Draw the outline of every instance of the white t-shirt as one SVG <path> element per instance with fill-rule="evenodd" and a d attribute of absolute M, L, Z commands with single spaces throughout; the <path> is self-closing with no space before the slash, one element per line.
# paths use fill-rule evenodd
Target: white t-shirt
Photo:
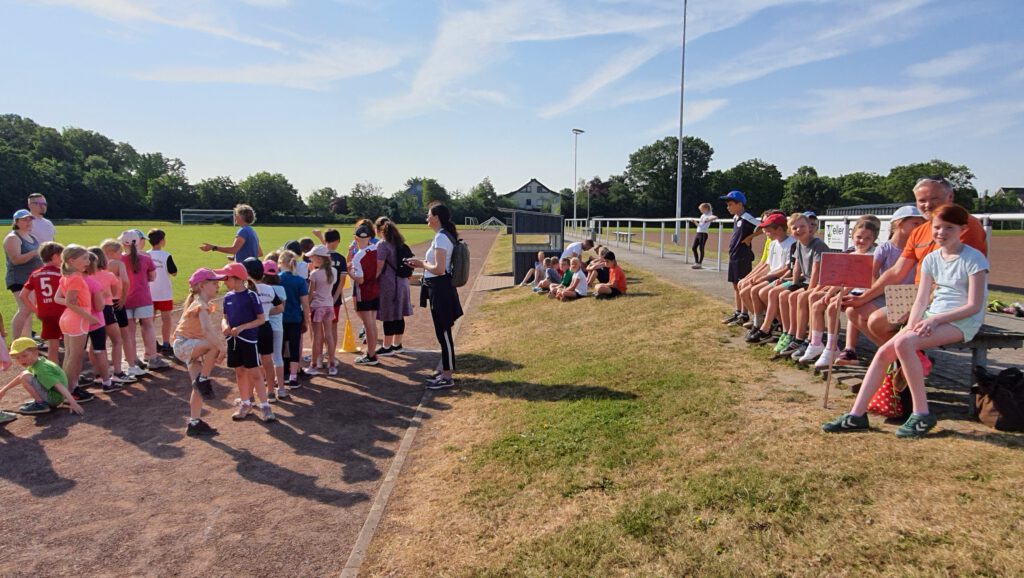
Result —
<path fill-rule="evenodd" d="M 922 272 L 933 278 L 935 287 L 931 302 L 927 308 L 928 314 L 937 314 L 953 310 L 966 304 L 968 300 L 969 277 L 982 271 L 988 271 L 990 267 L 986 257 L 979 251 L 968 245 L 964 245 L 959 256 L 949 261 L 944 260 L 939 249 L 925 256 L 921 266 Z M 979 327 L 984 319 L 986 308 L 982 307 L 978 313 L 955 324 L 963 323 Z M 987 283 L 982 303 L 987 303 L 988 299 Z"/>
<path fill-rule="evenodd" d="M 44 217 L 40 216 L 34 218 L 32 223 L 31 234 L 41 243 L 50 241 L 54 241 L 56 233 L 55 228 L 52 222 Z"/>
<path fill-rule="evenodd" d="M 708 233 L 711 225 L 717 218 L 714 214 L 710 213 L 706 214 L 702 214 L 698 221 L 696 233 Z"/>
<path fill-rule="evenodd" d="M 264 317 L 269 319 L 270 310 L 273 306 L 272 302 L 273 302 L 276 293 L 273 287 L 264 283 L 256 283 L 256 293 L 263 310 Z"/>
<path fill-rule="evenodd" d="M 788 264 L 791 251 L 793 244 L 797 241 L 792 237 L 788 236 L 781 241 L 774 241 L 769 248 L 768 263 L 769 272 L 779 270 Z"/>
<path fill-rule="evenodd" d="M 588 291 L 587 282 L 587 277 L 582 269 L 573 274 L 573 277 L 579 281 L 574 291 L 580 296 L 586 296 Z"/>
<path fill-rule="evenodd" d="M 454 246 L 448 235 L 442 231 L 438 231 L 426 253 L 424 258 L 426 262 L 435 263 L 436 250 L 443 250 L 445 253 L 445 259 L 446 271 L 451 271 L 451 264 Z M 424 270 L 423 277 L 430 278 L 438 276 L 428 270 Z"/>
<path fill-rule="evenodd" d="M 166 301 L 173 300 L 173 292 L 170 275 L 168 269 L 168 262 L 172 256 L 164 250 L 151 250 L 147 252 L 153 262 L 155 269 L 155 279 L 149 283 L 150 290 L 153 301 Z"/>
<path fill-rule="evenodd" d="M 583 242 L 576 242 L 571 244 L 565 249 L 561 255 L 560 259 L 570 259 L 575 256 L 576 257 L 580 257 L 583 252 Z"/>
<path fill-rule="evenodd" d="M 283 331 L 283 310 L 279 313 L 269 315 L 269 319 L 272 331 Z M 276 296 L 283 302 L 285 302 L 287 298 L 287 293 L 285 287 L 278 285 L 270 286 L 273 290 Z"/>
<path fill-rule="evenodd" d="M 300 258 L 295 261 L 295 269 L 294 274 L 299 277 L 307 281 L 309 277 L 309 264 Z"/>

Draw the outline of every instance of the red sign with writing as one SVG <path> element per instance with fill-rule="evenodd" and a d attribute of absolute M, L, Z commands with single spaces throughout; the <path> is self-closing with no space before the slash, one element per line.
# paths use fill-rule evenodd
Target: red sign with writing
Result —
<path fill-rule="evenodd" d="M 873 265 L 873 256 L 845 253 L 824 253 L 822 257 L 820 279 L 820 285 L 854 288 L 869 288 L 873 281 L 872 269 Z"/>

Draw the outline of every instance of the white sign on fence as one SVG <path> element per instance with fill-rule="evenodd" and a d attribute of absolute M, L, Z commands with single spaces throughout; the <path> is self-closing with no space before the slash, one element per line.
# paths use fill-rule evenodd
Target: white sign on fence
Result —
<path fill-rule="evenodd" d="M 844 238 L 846 243 L 845 247 L 852 247 L 852 230 L 856 220 L 851 220 L 848 225 L 842 221 L 825 221 L 824 239 L 829 248 L 836 250 L 844 250 Z M 890 223 L 888 220 L 882 220 L 881 225 L 881 229 L 876 244 L 880 244 L 889 239 Z"/>

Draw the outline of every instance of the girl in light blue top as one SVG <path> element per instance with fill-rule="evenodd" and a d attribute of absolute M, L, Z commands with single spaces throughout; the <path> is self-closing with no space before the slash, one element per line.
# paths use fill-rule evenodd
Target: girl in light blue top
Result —
<path fill-rule="evenodd" d="M 987 275 L 990 264 L 981 252 L 960 242 L 960 234 L 968 225 L 969 213 L 959 205 L 946 205 L 933 212 L 931 226 L 938 249 L 928 254 L 922 262 L 920 287 L 906 326 L 891 340 L 880 347 L 868 370 L 851 412 L 821 426 L 825 432 L 841 432 L 868 429 L 868 421 L 865 413 L 870 400 L 882 383 L 888 364 L 898 360 L 913 397 L 913 413 L 895 434 L 903 438 L 921 437 L 936 425 L 937 419 L 929 411 L 926 395 L 921 351 L 972 339 L 982 324 L 987 298 Z"/>

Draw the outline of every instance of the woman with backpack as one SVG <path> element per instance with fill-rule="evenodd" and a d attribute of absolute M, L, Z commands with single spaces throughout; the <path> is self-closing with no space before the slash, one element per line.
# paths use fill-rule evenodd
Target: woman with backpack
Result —
<path fill-rule="evenodd" d="M 378 356 L 390 356 L 403 351 L 402 340 L 405 329 L 404 317 L 413 315 L 408 278 L 412 275 L 412 268 L 403 260 L 414 257 L 396 224 L 386 217 L 379 217 L 376 222 L 377 235 L 380 240 L 377 245 L 377 272 L 380 291 L 380 304 L 376 318 L 383 323 L 383 344 L 376 352 Z"/>
<path fill-rule="evenodd" d="M 427 383 L 427 389 L 445 389 L 455 386 L 452 374 L 455 364 L 455 352 L 452 330 L 455 322 L 463 313 L 456 288 L 452 281 L 452 258 L 458 238 L 457 230 L 451 219 L 451 212 L 444 204 L 434 204 L 428 209 L 427 224 L 436 233 L 423 259 L 410 258 L 405 261 L 411 267 L 424 269 L 420 302 L 421 307 L 429 306 L 434 327 L 441 349 L 441 360 L 435 373 Z"/>

